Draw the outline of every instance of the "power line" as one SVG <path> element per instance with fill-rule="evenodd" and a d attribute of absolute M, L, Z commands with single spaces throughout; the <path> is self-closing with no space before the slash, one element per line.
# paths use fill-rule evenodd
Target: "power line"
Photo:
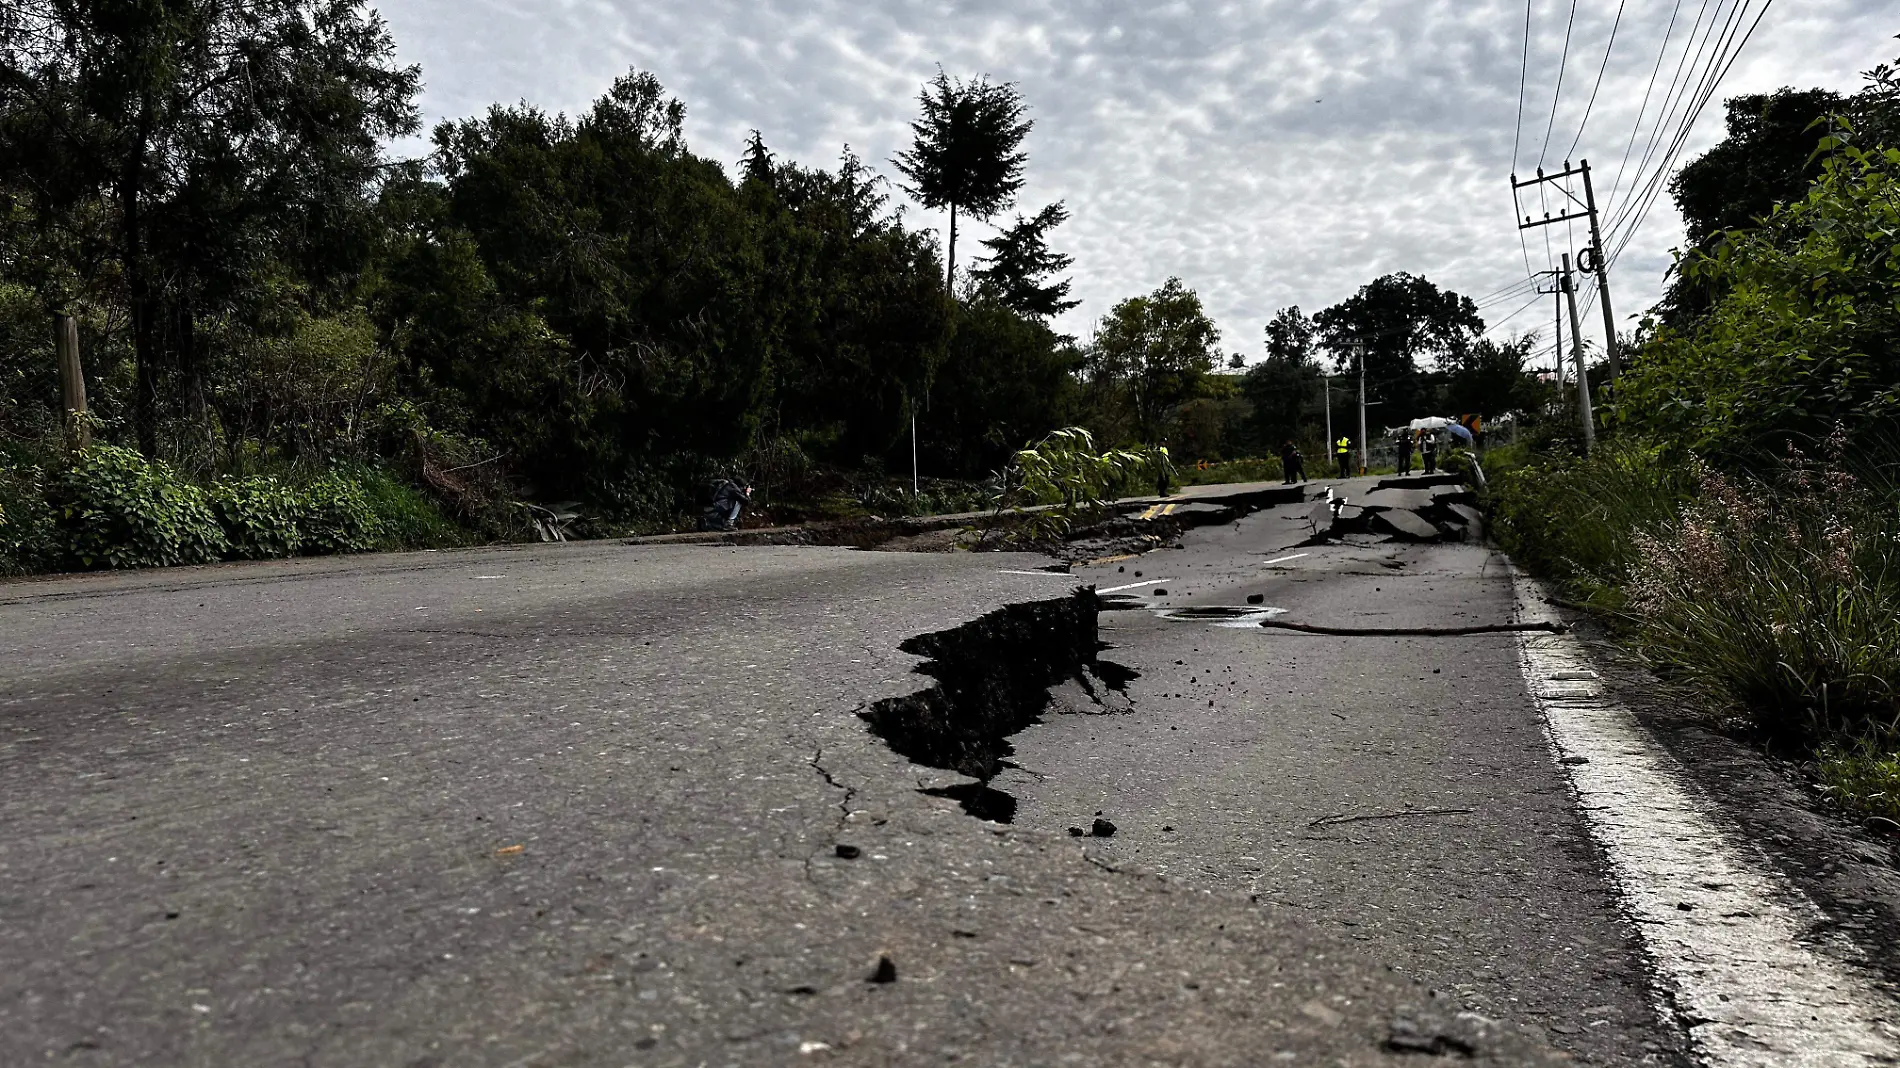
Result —
<path fill-rule="evenodd" d="M 1688 135 L 1701 112 L 1740 57 L 1741 53 L 1771 7 L 1773 0 L 1764 0 L 1755 17 L 1738 41 L 1730 31 L 1725 38 L 1733 42 L 1711 65 L 1698 101 L 1685 119 L 1663 167 L 1659 168 L 1658 175 L 1666 174 L 1686 146 Z M 1624 231 L 1611 258 L 1612 262 L 1632 240 L 1646 218 L 1662 187 L 1660 182 L 1655 182 L 1647 203 Z M 1738 6 L 1745 10 L 1746 2 Z"/>
<path fill-rule="evenodd" d="M 1611 30 L 1597 78 L 1576 135 L 1570 148 L 1566 153 L 1566 158 L 1573 156 L 1586 127 L 1603 80 L 1614 44 L 1624 8 L 1625 0 L 1619 0 L 1619 6 Z"/>
<path fill-rule="evenodd" d="M 1645 91 L 1636 121 L 1632 128 L 1625 151 L 1606 203 L 1613 204 L 1633 148 L 1634 142 L 1641 129 L 1643 118 L 1647 111 L 1647 104 L 1653 91 L 1660 68 L 1666 56 L 1670 39 L 1681 7 L 1681 0 L 1675 0 L 1671 16 Z"/>
<path fill-rule="evenodd" d="M 1544 294 L 1537 293 L 1532 295 L 1531 299 L 1525 303 L 1510 315 L 1487 328 L 1483 333 L 1489 334 L 1498 329 L 1534 305 L 1541 303 Z"/>
<path fill-rule="evenodd" d="M 1532 7 L 1534 0 L 1526 0 L 1525 28 L 1521 61 L 1520 86 L 1518 97 L 1516 127 L 1514 131 L 1514 137 L 1511 169 L 1515 173 L 1520 148 L 1522 127 L 1523 109 L 1528 70 L 1528 52 L 1531 28 Z"/>
<path fill-rule="evenodd" d="M 1722 1 L 1716 0 L 1716 14 L 1710 20 L 1690 67 L 1691 79 L 1677 81 L 1665 102 L 1666 118 L 1653 132 L 1650 146 L 1639 166 L 1637 192 L 1613 212 L 1610 228 L 1614 232 L 1635 213 L 1653 202 L 1682 143 L 1706 99 L 1704 89 L 1709 86 L 1709 74 L 1718 66 L 1732 34 L 1738 13 L 1746 9 L 1749 0 L 1739 0 L 1729 7 L 1727 19 L 1718 35 L 1717 23 L 1722 21 Z M 1674 132 L 1660 155 L 1654 155 L 1655 148 L 1663 143 L 1663 126 L 1674 126 Z M 1657 163 L 1653 170 L 1648 169 L 1652 159 Z M 1713 41 L 1716 50 L 1709 51 Z"/>
<path fill-rule="evenodd" d="M 1632 180 L 1633 186 L 1640 182 L 1650 163 L 1663 135 L 1662 131 L 1671 121 L 1682 85 L 1685 68 L 1689 66 L 1691 54 L 1697 50 L 1695 42 L 1696 36 L 1709 12 L 1710 0 L 1702 0 L 1695 23 L 1691 27 L 1659 109 L 1656 124 L 1652 129 Z M 1618 214 L 1623 202 L 1617 201 L 1611 205 L 1612 214 Z M 1718 13 L 1722 0 L 1715 0 Z M 1708 39 L 1704 36 L 1704 49 Z"/>
<path fill-rule="evenodd" d="M 1511 171 L 1515 175 L 1521 138 L 1524 99 L 1528 69 L 1528 52 L 1530 40 L 1532 9 L 1534 0 L 1526 0 L 1525 30 L 1523 41 L 1516 127 L 1514 137 Z M 1528 255 L 1528 246 L 1522 231 L 1520 231 L 1520 244 L 1527 276 L 1534 274 Z"/>
<path fill-rule="evenodd" d="M 1567 61 L 1567 57 L 1576 10 L 1576 0 L 1572 0 L 1556 82 L 1554 90 L 1550 116 L 1544 141 L 1540 151 L 1538 167 L 1541 169 L 1546 158 L 1548 146 L 1553 129 Z"/>

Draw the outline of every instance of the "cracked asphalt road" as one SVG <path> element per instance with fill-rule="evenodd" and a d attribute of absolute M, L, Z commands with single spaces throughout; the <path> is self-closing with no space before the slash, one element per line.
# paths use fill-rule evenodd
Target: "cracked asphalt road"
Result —
<path fill-rule="evenodd" d="M 1017 737 L 1018 770 L 994 784 L 1019 796 L 1018 827 L 1055 830 L 1103 810 L 1119 825 L 1115 838 L 1090 843 L 1090 854 L 1127 870 L 1160 872 L 1187 884 L 1243 890 L 1273 916 L 1299 916 L 1346 939 L 1395 972 L 1441 992 L 1454 1006 L 1537 1028 L 1584 1064 L 1677 1063 L 1683 1043 L 1651 1007 L 1641 950 L 1551 752 L 1518 668 L 1517 638 L 1509 633 L 1392 637 L 1306 634 L 1179 616 L 1220 606 L 1279 611 L 1274 620 L 1340 628 L 1464 627 L 1511 623 L 1513 594 L 1507 562 L 1483 546 L 1455 544 L 1302 544 L 1309 534 L 1304 507 L 1284 505 L 1234 525 L 1191 531 L 1179 548 L 1075 570 L 1105 590 L 1144 580 L 1121 594 L 1128 610 L 1102 613 L 1103 656 L 1142 672 L 1128 690 L 1136 714 L 1101 718 L 1057 717 Z"/>
<path fill-rule="evenodd" d="M 1022 802 L 1013 825 L 988 824 L 921 790 L 965 781 L 895 756 L 856 712 L 930 684 L 899 642 L 1075 588 L 1036 557 L 590 544 L 255 565 L 0 584 L 0 962 L 0 1064 L 555 1066 L 769 1064 L 1375 1064 L 1415 1060 L 1385 1047 L 1401 1004 L 1446 1017 L 1467 1005 L 1504 1023 L 1477 1051 L 1497 1063 L 1543 1063 L 1545 1042 L 1619 1064 L 1666 1057 L 1670 1039 L 1649 1022 L 1632 942 L 1618 925 L 1508 658 L 1509 637 L 1344 639 L 1225 629 L 1134 612 L 1102 614 L 1108 658 L 1140 671 L 1121 714 L 1053 715 L 1014 738 L 1020 767 L 997 780 Z M 1291 570 L 1262 570 L 1263 552 L 1301 535 L 1278 511 L 1190 535 L 1190 548 L 1085 570 L 1084 581 L 1168 569 L 1172 604 L 1219 603 L 1245 590 L 1311 620 L 1505 617 L 1509 593 L 1473 548 L 1372 549 L 1315 548 Z M 1099 808 L 1122 828 L 1114 839 L 1070 838 Z M 1411 806 L 1422 815 L 1315 824 Z"/>

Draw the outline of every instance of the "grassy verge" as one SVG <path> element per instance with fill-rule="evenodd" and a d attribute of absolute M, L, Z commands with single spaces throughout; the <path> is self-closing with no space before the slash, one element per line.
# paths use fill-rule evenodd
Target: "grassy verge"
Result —
<path fill-rule="evenodd" d="M 1738 724 L 1769 747 L 1810 760 L 1818 784 L 1848 814 L 1900 820 L 1900 492 L 1871 465 L 1855 462 L 1838 439 L 1817 459 L 1794 453 L 1763 471 L 1719 471 L 1640 442 L 1612 441 L 1590 458 L 1521 456 L 1493 478 L 1491 504 L 1498 538 L 1522 567 L 1552 582 L 1563 595 L 1606 616 L 1620 636 L 1696 707 Z"/>

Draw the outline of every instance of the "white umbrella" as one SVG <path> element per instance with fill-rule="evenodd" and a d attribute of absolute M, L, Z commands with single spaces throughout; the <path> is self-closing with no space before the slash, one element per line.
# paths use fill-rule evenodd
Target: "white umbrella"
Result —
<path fill-rule="evenodd" d="M 1417 430 L 1437 430 L 1453 424 L 1453 420 L 1443 417 L 1423 417 L 1412 420 L 1408 429 Z"/>

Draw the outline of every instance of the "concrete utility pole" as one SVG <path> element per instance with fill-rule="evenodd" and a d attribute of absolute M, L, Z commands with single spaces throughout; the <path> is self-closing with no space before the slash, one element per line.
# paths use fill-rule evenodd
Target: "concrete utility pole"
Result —
<path fill-rule="evenodd" d="M 1568 306 L 1578 383 L 1578 405 L 1584 436 L 1586 455 L 1594 450 L 1595 444 L 1594 424 L 1584 352 L 1580 331 L 1571 266 L 1570 253 L 1562 254 L 1562 287 Z"/>
<path fill-rule="evenodd" d="M 69 441 L 77 448 L 84 448 L 90 444 L 90 424 L 87 418 L 87 398 L 82 368 L 76 320 L 69 314 L 57 313 L 53 316 L 56 349 L 61 392 L 62 420 Z"/>
<path fill-rule="evenodd" d="M 1353 349 L 1358 367 L 1359 435 L 1360 457 L 1360 474 L 1365 475 L 1369 467 L 1369 455 L 1365 382 L 1365 346 L 1363 342 L 1354 342 Z"/>
<path fill-rule="evenodd" d="M 1561 210 L 1555 215 L 1545 212 L 1540 220 L 1522 213 L 1521 230 L 1579 219 L 1588 220 L 1591 243 L 1579 257 L 1579 268 L 1585 272 L 1596 274 L 1606 336 L 1605 347 L 1612 382 L 1620 374 L 1620 355 L 1618 351 L 1607 276 L 1607 259 L 1604 255 L 1588 160 L 1582 160 L 1574 168 L 1566 161 L 1564 170 L 1546 175 L 1540 167 L 1535 178 L 1519 181 L 1515 174 L 1510 176 L 1515 204 L 1519 189 L 1581 175 L 1585 197 L 1581 202 L 1563 184 L 1555 187 L 1578 206 L 1573 210 Z M 1574 335 L 1578 324 L 1573 317 L 1572 330 Z"/>
<path fill-rule="evenodd" d="M 1331 415 L 1330 388 L 1330 375 L 1323 375 L 1325 386 L 1326 430 L 1326 449 L 1327 457 L 1331 456 L 1334 443 Z"/>
<path fill-rule="evenodd" d="M 1605 332 L 1605 349 L 1611 383 L 1617 382 L 1620 370 L 1620 356 L 1612 312 L 1607 273 L 1607 263 L 1604 256 L 1589 166 L 1586 159 L 1580 162 L 1589 221 L 1591 245 L 1588 251 L 1591 260 L 1582 269 L 1597 276 L 1600 308 Z"/>

